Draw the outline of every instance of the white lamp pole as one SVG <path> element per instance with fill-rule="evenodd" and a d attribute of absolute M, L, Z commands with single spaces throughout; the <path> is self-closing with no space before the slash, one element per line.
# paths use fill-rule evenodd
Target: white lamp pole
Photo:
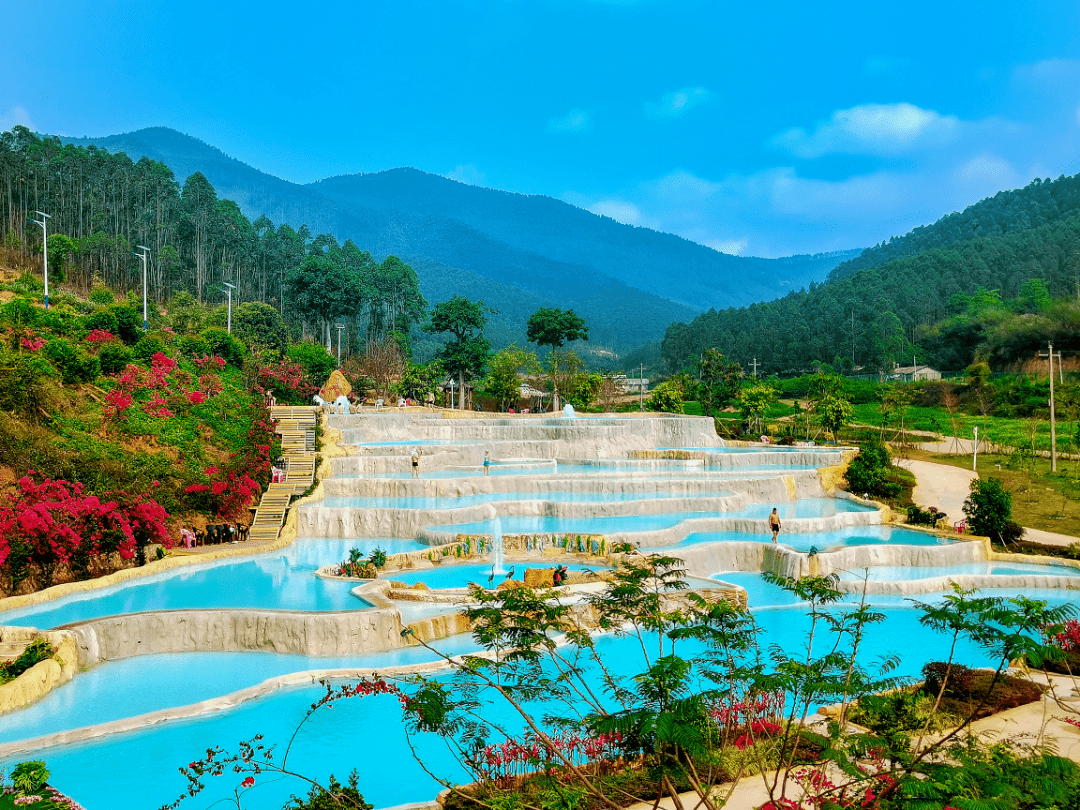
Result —
<path fill-rule="evenodd" d="M 973 426 L 974 440 L 973 465 L 973 471 L 977 472 L 977 464 L 978 442 L 978 426 Z"/>
<path fill-rule="evenodd" d="M 142 265 L 143 306 L 143 325 L 144 331 L 148 331 L 148 304 L 147 281 L 147 262 L 150 249 L 146 246 L 138 245 L 139 253 L 135 254 L 140 258 Z"/>
<path fill-rule="evenodd" d="M 341 361 L 341 338 L 342 332 L 345 328 L 345 325 L 341 324 L 336 324 L 335 327 L 338 333 L 337 336 L 337 359 L 340 367 Z"/>
<path fill-rule="evenodd" d="M 231 335 L 231 320 L 232 298 L 232 293 L 236 286 L 227 282 L 222 282 L 227 289 L 224 291 L 228 297 L 227 326 L 227 332 Z"/>
<path fill-rule="evenodd" d="M 49 290 L 48 267 L 47 228 L 47 221 L 51 216 L 42 211 L 36 211 L 35 213 L 41 216 L 42 220 L 33 220 L 36 224 L 40 225 L 43 229 L 44 283 L 44 301 L 45 309 L 48 310 L 49 306 Z"/>

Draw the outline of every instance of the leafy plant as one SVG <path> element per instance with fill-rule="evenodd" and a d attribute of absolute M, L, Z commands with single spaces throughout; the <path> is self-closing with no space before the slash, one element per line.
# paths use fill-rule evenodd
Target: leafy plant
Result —
<path fill-rule="evenodd" d="M 11 780 L 13 785 L 25 794 L 34 794 L 47 783 L 50 773 L 44 761 L 25 761 L 17 764 L 12 771 Z"/>

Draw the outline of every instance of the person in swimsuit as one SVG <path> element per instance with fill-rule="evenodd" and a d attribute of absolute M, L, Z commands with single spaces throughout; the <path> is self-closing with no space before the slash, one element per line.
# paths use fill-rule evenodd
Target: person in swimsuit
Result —
<path fill-rule="evenodd" d="M 483 472 L 485 476 L 489 476 L 490 466 L 490 462 L 489 451 L 485 451 L 485 454 L 483 464 Z"/>
<path fill-rule="evenodd" d="M 412 453 L 411 460 L 412 478 L 418 478 L 419 473 L 418 472 L 419 460 L 422 452 L 419 448 L 415 448 Z"/>
<path fill-rule="evenodd" d="M 774 508 L 769 516 L 769 525 L 773 534 L 772 541 L 773 543 L 777 543 L 777 537 L 781 527 L 781 522 L 776 508 Z"/>

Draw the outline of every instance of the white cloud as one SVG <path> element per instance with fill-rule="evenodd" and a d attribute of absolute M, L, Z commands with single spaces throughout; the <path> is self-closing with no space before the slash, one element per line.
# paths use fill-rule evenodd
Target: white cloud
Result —
<path fill-rule="evenodd" d="M 1076 82 L 1080 79 L 1080 60 L 1072 59 L 1050 59 L 1015 67 L 1013 74 L 1014 81 L 1030 87 L 1046 89 L 1057 91 L 1070 86 L 1075 87 Z"/>
<path fill-rule="evenodd" d="M 749 245 L 748 239 L 739 239 L 735 240 L 722 240 L 703 243 L 708 247 L 712 248 L 719 252 L 731 255 L 742 255 Z"/>
<path fill-rule="evenodd" d="M 588 132 L 592 130 L 592 111 L 575 109 L 560 117 L 548 120 L 547 128 L 549 132 L 561 133 Z"/>
<path fill-rule="evenodd" d="M 637 226 L 642 224 L 642 217 L 640 209 L 632 203 L 617 199 L 603 199 L 588 205 L 587 209 L 596 214 L 608 217 L 624 224 Z"/>
<path fill-rule="evenodd" d="M 935 148 L 952 141 L 958 136 L 962 123 L 958 118 L 923 109 L 905 102 L 896 104 L 866 104 L 834 112 L 828 121 L 818 122 L 811 133 L 801 128 L 794 128 L 775 136 L 773 142 L 800 157 L 814 158 L 833 153 L 859 154 L 889 156 L 922 149 Z"/>
<path fill-rule="evenodd" d="M 22 124 L 33 131 L 37 131 L 27 110 L 21 106 L 16 106 L 7 110 L 0 114 L 0 131 L 10 131 L 14 126 Z"/>
<path fill-rule="evenodd" d="M 463 165 L 459 165 L 452 171 L 444 175 L 449 179 L 476 186 L 487 186 L 487 181 L 486 174 L 478 170 L 476 166 L 472 164 L 467 164 Z"/>
<path fill-rule="evenodd" d="M 670 119 L 679 117 L 696 107 L 709 101 L 712 94 L 705 87 L 698 86 L 684 88 L 664 94 L 658 102 L 646 102 L 645 107 L 645 112 L 648 117 L 656 119 Z"/>

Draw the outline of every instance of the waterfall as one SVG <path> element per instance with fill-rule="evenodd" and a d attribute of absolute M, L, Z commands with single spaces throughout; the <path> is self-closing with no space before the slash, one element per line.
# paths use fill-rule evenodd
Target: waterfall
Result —
<path fill-rule="evenodd" d="M 494 568 L 494 573 L 497 575 L 505 573 L 503 562 L 503 542 L 500 517 L 496 516 L 493 521 L 491 534 L 492 542 L 492 560 Z"/>

